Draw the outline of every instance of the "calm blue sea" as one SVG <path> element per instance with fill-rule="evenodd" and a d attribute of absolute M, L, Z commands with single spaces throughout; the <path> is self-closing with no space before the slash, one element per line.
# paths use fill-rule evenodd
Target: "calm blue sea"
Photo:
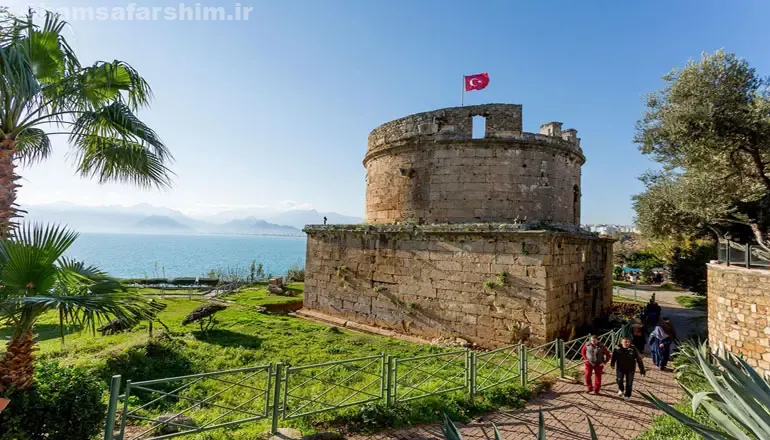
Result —
<path fill-rule="evenodd" d="M 306 238 L 300 237 L 202 235 L 105 234 L 82 233 L 67 253 L 68 256 L 100 268 L 115 277 L 124 278 L 153 277 L 183 277 L 206 276 L 210 270 L 239 268 L 246 276 L 252 259 L 263 264 L 265 272 L 282 276 L 292 264 L 304 265 Z"/>

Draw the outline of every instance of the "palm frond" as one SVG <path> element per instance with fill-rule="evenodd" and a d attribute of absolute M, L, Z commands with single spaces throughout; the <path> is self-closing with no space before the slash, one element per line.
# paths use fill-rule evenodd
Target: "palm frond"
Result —
<path fill-rule="evenodd" d="M 125 182 L 134 184 L 141 187 L 169 187 L 171 183 L 171 172 L 162 159 L 140 144 L 120 139 L 94 136 L 78 139 L 77 170 L 83 177 L 96 177 L 100 183 L 113 182 Z"/>
<path fill-rule="evenodd" d="M 153 317 L 158 310 L 162 310 L 157 302 L 152 301 L 136 293 L 116 292 L 114 293 L 78 295 L 57 295 L 49 294 L 11 298 L 5 299 L 4 304 L 20 306 L 34 310 L 38 314 L 50 310 L 58 310 L 60 317 L 60 325 L 72 324 L 90 329 L 95 332 L 97 326 L 114 318 L 118 319 L 128 324 L 135 325 L 141 321 Z"/>
<path fill-rule="evenodd" d="M 68 229 L 58 226 L 43 226 L 35 224 L 31 225 L 22 225 L 10 233 L 12 238 L 0 241 L 0 279 L 2 279 L 2 297 L 35 295 L 40 292 L 46 292 L 53 288 L 57 281 L 59 269 L 56 263 L 76 239 L 78 235 Z"/>
<path fill-rule="evenodd" d="M 171 161 L 173 158 L 165 145 L 154 131 L 146 125 L 134 115 L 129 107 L 120 102 L 114 102 L 95 111 L 85 112 L 77 118 L 73 126 L 70 141 L 77 145 L 80 139 L 95 136 L 119 139 L 142 145 L 163 161 Z"/>
<path fill-rule="evenodd" d="M 16 139 L 16 146 L 17 152 L 15 157 L 19 160 L 22 165 L 30 165 L 38 163 L 49 157 L 51 153 L 51 142 L 44 130 L 37 128 L 27 128 L 20 133 Z"/>

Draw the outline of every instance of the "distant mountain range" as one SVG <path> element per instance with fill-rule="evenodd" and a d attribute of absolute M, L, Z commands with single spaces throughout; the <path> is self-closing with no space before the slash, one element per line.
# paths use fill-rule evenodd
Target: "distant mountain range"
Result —
<path fill-rule="evenodd" d="M 363 219 L 330 212 L 322 213 L 315 210 L 296 210 L 273 214 L 266 219 L 259 219 L 253 216 L 235 217 L 236 212 L 229 212 L 217 218 L 198 219 L 189 217 L 178 211 L 172 209 L 145 204 L 141 204 L 129 207 L 117 206 L 104 206 L 94 207 L 66 204 L 24 206 L 23 209 L 28 212 L 24 216 L 25 221 L 63 224 L 77 231 L 86 232 L 160 233 L 165 234 L 213 234 L 301 236 L 305 234 L 300 230 L 307 224 L 322 224 L 325 216 L 329 223 L 361 223 Z"/>

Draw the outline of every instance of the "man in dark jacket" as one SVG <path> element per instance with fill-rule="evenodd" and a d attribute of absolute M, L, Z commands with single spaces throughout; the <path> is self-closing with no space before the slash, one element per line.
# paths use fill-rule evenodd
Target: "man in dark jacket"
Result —
<path fill-rule="evenodd" d="M 641 375 L 645 376 L 645 371 L 641 356 L 637 350 L 631 343 L 630 338 L 623 338 L 620 345 L 613 351 L 611 359 L 611 367 L 616 367 L 616 377 L 619 390 L 617 395 L 624 396 L 625 401 L 630 400 L 636 367 L 638 366 Z"/>
<path fill-rule="evenodd" d="M 592 336 L 589 342 L 584 345 L 581 350 L 582 357 L 585 362 L 584 369 L 585 381 L 587 388 L 587 393 L 594 392 L 596 395 L 600 393 L 602 375 L 605 364 L 610 361 L 611 355 L 607 348 L 601 342 L 596 336 Z M 592 385 L 592 374 L 594 378 Z"/>

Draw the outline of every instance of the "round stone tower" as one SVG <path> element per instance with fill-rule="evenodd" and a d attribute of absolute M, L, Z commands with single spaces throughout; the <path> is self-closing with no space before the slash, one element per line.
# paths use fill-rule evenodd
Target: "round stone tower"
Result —
<path fill-rule="evenodd" d="M 537 222 L 558 225 L 578 225 L 580 221 L 581 166 L 585 161 L 575 129 L 562 130 L 562 122 L 553 122 L 542 125 L 539 134 L 522 132 L 522 106 L 510 104 L 487 104 L 483 105 L 448 108 L 411 115 L 384 124 L 374 129 L 369 136 L 364 165 L 367 169 L 366 220 L 370 223 L 412 222 L 419 223 Z M 484 133 L 474 133 L 473 117 L 484 117 Z"/>

